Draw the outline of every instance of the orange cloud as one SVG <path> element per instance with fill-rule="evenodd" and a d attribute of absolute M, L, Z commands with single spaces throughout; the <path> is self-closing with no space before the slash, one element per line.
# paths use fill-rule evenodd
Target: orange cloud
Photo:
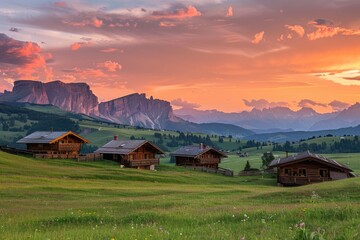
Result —
<path fill-rule="evenodd" d="M 285 25 L 285 27 L 292 31 L 293 31 L 299 35 L 301 37 L 303 37 L 305 33 L 305 31 L 303 27 L 299 25 Z"/>
<path fill-rule="evenodd" d="M 194 6 L 190 5 L 186 8 L 182 9 L 178 9 L 171 11 L 155 11 L 151 14 L 154 18 L 165 19 L 182 19 L 200 16 L 203 14 L 197 10 Z"/>
<path fill-rule="evenodd" d="M 94 17 L 93 19 L 92 17 L 92 21 L 91 24 L 95 27 L 99 28 L 103 25 L 103 21 L 98 19 L 99 18 Z"/>
<path fill-rule="evenodd" d="M 96 66 L 104 68 L 111 72 L 115 72 L 122 69 L 122 67 L 119 63 L 112 61 L 107 61 L 100 63 Z"/>
<path fill-rule="evenodd" d="M 263 31 L 261 32 L 260 32 L 254 35 L 254 37 L 252 41 L 253 44 L 259 44 L 264 38 L 265 32 Z"/>
<path fill-rule="evenodd" d="M 228 9 L 226 16 L 228 17 L 232 17 L 233 15 L 233 7 L 231 6 L 229 6 Z"/>
<path fill-rule="evenodd" d="M 91 42 L 76 42 L 72 44 L 71 44 L 70 48 L 72 51 L 76 51 L 85 46 L 90 46 L 92 45 Z"/>
<path fill-rule="evenodd" d="M 349 36 L 356 35 L 360 35 L 360 30 L 358 29 L 356 30 L 347 28 L 339 27 L 334 27 L 332 22 L 331 21 L 322 19 L 318 19 L 318 20 L 309 21 L 308 24 L 313 26 L 317 29 L 314 32 L 307 34 L 308 39 L 311 40 L 315 40 L 323 38 L 329 38 L 339 34 L 342 35 Z"/>

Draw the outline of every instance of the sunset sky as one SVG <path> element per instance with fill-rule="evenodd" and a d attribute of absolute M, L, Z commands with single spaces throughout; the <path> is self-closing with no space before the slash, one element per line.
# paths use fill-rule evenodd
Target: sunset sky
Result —
<path fill-rule="evenodd" d="M 194 107 L 200 109 L 215 109 L 230 112 L 278 106 L 286 106 L 296 110 L 302 107 L 311 107 L 320 112 L 339 111 L 360 100 L 360 0 L 313 0 L 309 1 L 283 0 L 203 0 L 193 1 L 159 0 L 106 0 L 102 1 L 88 0 L 56 1 L 46 0 L 1 0 L 0 7 L 0 91 L 11 90 L 15 79 L 30 79 L 43 81 L 84 82 L 88 83 L 101 102 L 136 92 L 173 102 L 174 107 Z"/>

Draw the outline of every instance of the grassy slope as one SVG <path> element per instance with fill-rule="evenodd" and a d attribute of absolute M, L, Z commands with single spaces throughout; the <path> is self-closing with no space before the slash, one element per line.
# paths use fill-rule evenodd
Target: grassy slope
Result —
<path fill-rule="evenodd" d="M 37 160 L 25 157 L 10 155 L 0 151 L 0 239 L 185 239 L 238 239 L 242 237 L 249 239 L 292 239 L 296 235 L 295 224 L 304 221 L 309 232 L 315 231 L 319 227 L 325 230 L 325 239 L 355 239 L 359 237 L 360 216 L 360 179 L 353 179 L 294 188 L 284 188 L 276 187 L 274 178 L 244 177 L 236 177 L 232 178 L 197 172 L 167 165 L 160 167 L 156 172 L 128 169 L 121 169 L 115 164 L 111 162 L 77 163 L 70 160 Z"/>

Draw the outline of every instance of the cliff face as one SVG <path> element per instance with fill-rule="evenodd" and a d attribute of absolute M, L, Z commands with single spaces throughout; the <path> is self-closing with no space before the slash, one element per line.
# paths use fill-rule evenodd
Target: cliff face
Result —
<path fill-rule="evenodd" d="M 3 95 L 0 96 L 0 101 L 17 102 L 25 102 L 37 104 L 50 104 L 58 107 L 64 110 L 89 115 L 98 115 L 98 98 L 94 95 L 89 86 L 85 83 L 65 83 L 58 81 L 44 83 L 37 81 L 20 80 L 14 82 L 13 92 L 6 91 Z"/>
<path fill-rule="evenodd" d="M 169 121 L 177 121 L 173 114 L 173 110 L 169 102 L 151 98 L 147 99 L 145 94 L 138 94 L 136 93 L 106 102 L 100 103 L 99 108 L 100 117 L 104 118 L 117 123 L 143 127 L 150 128 L 162 129 L 166 126 Z"/>

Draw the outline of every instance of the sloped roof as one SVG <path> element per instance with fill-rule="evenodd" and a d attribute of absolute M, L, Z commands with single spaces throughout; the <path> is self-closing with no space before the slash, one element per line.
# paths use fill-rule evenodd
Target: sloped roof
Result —
<path fill-rule="evenodd" d="M 310 159 L 308 158 L 314 159 L 325 164 L 344 169 L 351 171 L 352 171 L 350 168 L 343 164 L 337 162 L 337 161 L 324 157 L 324 156 L 312 153 L 309 151 L 305 151 L 307 152 L 298 153 L 298 154 L 283 158 L 279 158 L 272 161 L 269 166 L 271 168 L 291 163 L 303 160 Z"/>
<path fill-rule="evenodd" d="M 151 145 L 152 147 L 156 149 L 158 154 L 163 154 L 164 152 L 158 147 L 152 143 L 148 141 L 144 140 L 112 140 L 106 144 L 95 151 L 96 153 L 100 153 L 107 154 L 105 153 L 114 154 L 127 155 L 134 151 L 143 145 L 147 143 Z"/>
<path fill-rule="evenodd" d="M 62 138 L 68 135 L 72 135 L 83 141 L 84 143 L 88 143 L 90 142 L 86 139 L 70 131 L 37 131 L 17 141 L 17 143 L 26 143 L 24 144 L 31 143 L 46 143 L 44 144 L 49 143 L 47 144 L 53 143 Z"/>
<path fill-rule="evenodd" d="M 211 147 L 207 146 L 205 148 L 201 148 L 198 146 L 192 145 L 188 145 L 190 146 L 183 146 L 171 153 L 171 156 L 179 156 L 190 157 L 194 157 L 194 158 L 208 151 L 212 150 L 216 152 L 222 156 L 223 157 L 227 157 L 227 155 Z"/>

